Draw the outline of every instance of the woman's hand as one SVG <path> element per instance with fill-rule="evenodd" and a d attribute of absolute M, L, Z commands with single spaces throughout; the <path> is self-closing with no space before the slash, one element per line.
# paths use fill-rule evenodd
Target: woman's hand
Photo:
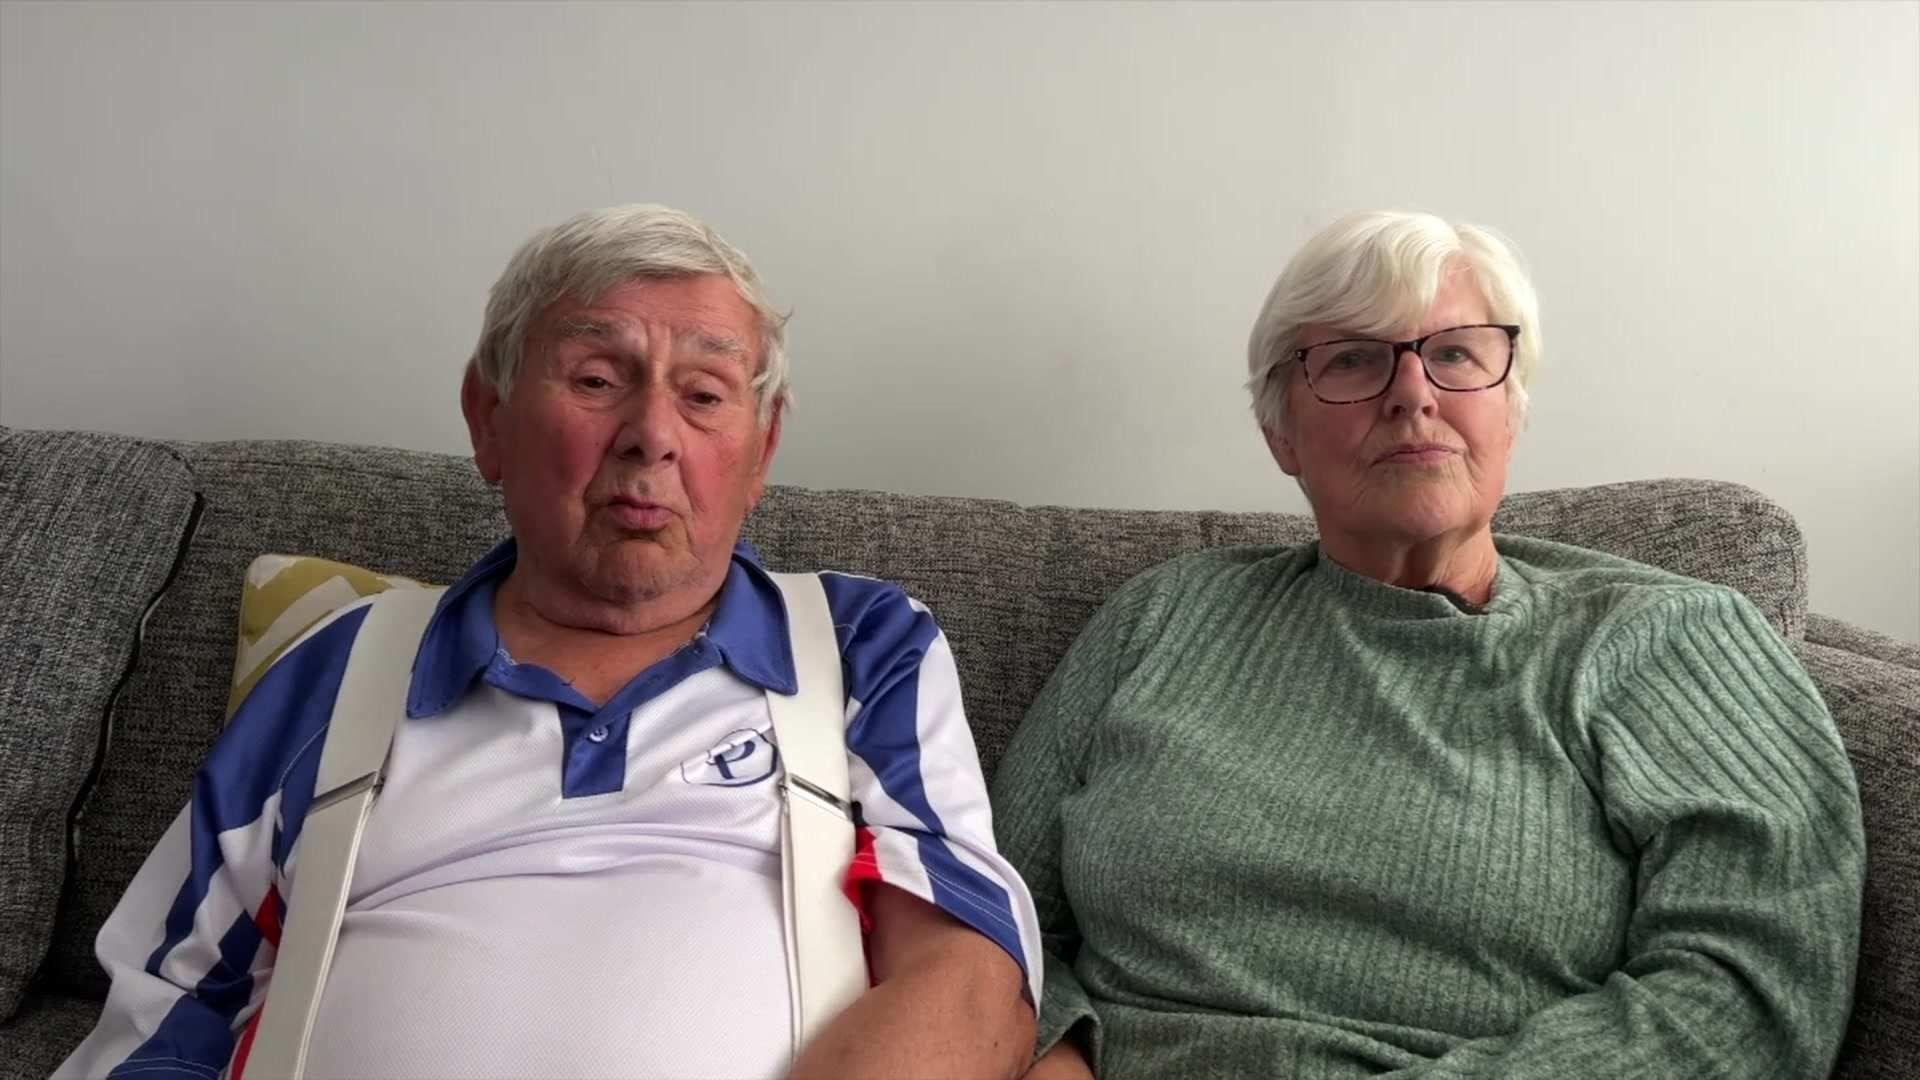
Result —
<path fill-rule="evenodd" d="M 1031 1066 L 1025 1075 L 1025 1080 L 1092 1080 L 1093 1074 L 1086 1060 L 1075 1046 L 1067 1039 L 1063 1039 Z"/>

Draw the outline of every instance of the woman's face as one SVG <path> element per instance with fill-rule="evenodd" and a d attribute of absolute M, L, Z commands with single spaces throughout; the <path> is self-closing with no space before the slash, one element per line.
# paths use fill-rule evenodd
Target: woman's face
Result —
<path fill-rule="evenodd" d="M 1461 542 L 1487 529 L 1502 496 L 1514 442 L 1504 386 L 1464 393 L 1438 389 L 1425 377 L 1419 357 L 1410 350 L 1399 353 L 1391 385 L 1381 397 L 1352 404 L 1327 404 L 1314 396 L 1296 362 L 1287 365 L 1291 386 L 1285 433 L 1265 432 L 1271 451 L 1284 472 L 1301 480 L 1324 538 L 1342 543 L 1416 545 L 1450 538 Z M 1470 273 L 1460 266 L 1449 271 L 1423 321 L 1396 329 L 1392 340 L 1411 340 L 1451 327 L 1495 322 Z M 1313 325 L 1302 331 L 1300 348 L 1345 338 L 1382 337 L 1337 327 Z"/>

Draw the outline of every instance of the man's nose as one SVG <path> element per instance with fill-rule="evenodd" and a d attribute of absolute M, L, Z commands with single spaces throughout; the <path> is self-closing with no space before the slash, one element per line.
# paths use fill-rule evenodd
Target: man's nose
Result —
<path fill-rule="evenodd" d="M 679 416 L 674 392 L 668 387 L 646 386 L 637 390 L 626 405 L 614 448 L 618 456 L 632 458 L 649 465 L 677 458 L 679 447 Z"/>
<path fill-rule="evenodd" d="M 1393 376 L 1383 400 L 1390 416 L 1405 412 L 1428 414 L 1437 410 L 1437 395 L 1426 375 L 1423 361 L 1417 351 L 1409 347 L 1396 349 Z"/>

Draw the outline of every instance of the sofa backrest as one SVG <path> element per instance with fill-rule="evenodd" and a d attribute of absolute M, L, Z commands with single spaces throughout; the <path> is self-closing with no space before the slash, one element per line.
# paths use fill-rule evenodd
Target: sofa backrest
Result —
<path fill-rule="evenodd" d="M 219 731 L 232 670 L 233 640 L 244 569 L 262 552 L 311 554 L 432 582 L 452 581 L 506 532 L 498 501 L 463 457 L 303 442 L 177 443 L 206 500 L 203 518 L 173 587 L 152 617 L 139 666 L 113 713 L 113 739 L 87 810 L 80 860 L 65 893 L 48 969 L 56 989 L 101 997 L 106 982 L 91 958 L 91 939 L 147 852 L 186 799 L 193 770 Z M 931 608 L 952 641 L 983 766 L 991 773 L 1025 708 L 1092 611 L 1126 578 L 1177 554 L 1216 546 L 1297 543 L 1313 538 L 1312 520 L 1297 515 L 1207 512 L 1151 512 L 1028 507 L 997 501 L 774 487 L 748 524 L 747 534 L 774 570 L 836 569 L 894 580 Z M 1805 558 L 1800 534 L 1787 512 L 1749 489 L 1716 482 L 1664 480 L 1511 496 L 1496 528 L 1593 547 L 1739 588 L 1788 636 L 1797 638 L 1805 620 Z"/>
<path fill-rule="evenodd" d="M 1312 520 L 1304 515 L 1205 511 L 1133 511 L 1025 506 L 989 500 L 775 487 L 749 522 L 747 532 L 770 567 L 783 570 L 834 568 L 894 581 L 930 607 L 951 641 L 961 673 L 964 698 L 984 766 L 990 775 L 1023 713 L 1090 615 L 1123 581 L 1176 555 L 1215 547 L 1308 542 L 1318 535 Z M 1804 542 L 1790 514 L 1763 495 L 1735 484 L 1695 480 L 1658 480 L 1513 495 L 1504 500 L 1495 529 L 1589 547 L 1739 589 L 1791 640 L 1800 637 L 1806 618 Z"/>

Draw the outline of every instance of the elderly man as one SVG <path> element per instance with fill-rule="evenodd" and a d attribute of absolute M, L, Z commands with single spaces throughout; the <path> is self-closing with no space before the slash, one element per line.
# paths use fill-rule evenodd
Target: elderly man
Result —
<path fill-rule="evenodd" d="M 419 638 L 385 777 L 355 863 L 331 969 L 312 1024 L 307 1076 L 982 1076 L 1018 1074 L 1032 1050 L 1038 929 L 1025 886 L 995 851 L 986 799 L 948 645 L 926 610 L 896 588 L 867 578 L 821 575 L 844 673 L 846 759 L 860 840 L 844 884 L 861 911 L 869 986 L 793 1059 L 793 1020 L 782 933 L 781 812 L 767 695 L 795 690 L 795 663 L 782 596 L 738 533 L 764 488 L 789 390 L 783 324 L 744 257 L 694 218 L 659 206 L 628 206 L 585 214 L 530 239 L 495 285 L 460 396 L 480 473 L 500 489 L 513 534 L 443 594 Z M 348 657 L 367 614 L 362 604 L 321 623 L 260 679 L 197 775 L 192 797 L 101 932 L 98 950 L 114 984 L 99 1024 L 58 1075 L 243 1076 L 265 999 L 271 1012 L 281 919 L 297 923 L 301 841 Z"/>

